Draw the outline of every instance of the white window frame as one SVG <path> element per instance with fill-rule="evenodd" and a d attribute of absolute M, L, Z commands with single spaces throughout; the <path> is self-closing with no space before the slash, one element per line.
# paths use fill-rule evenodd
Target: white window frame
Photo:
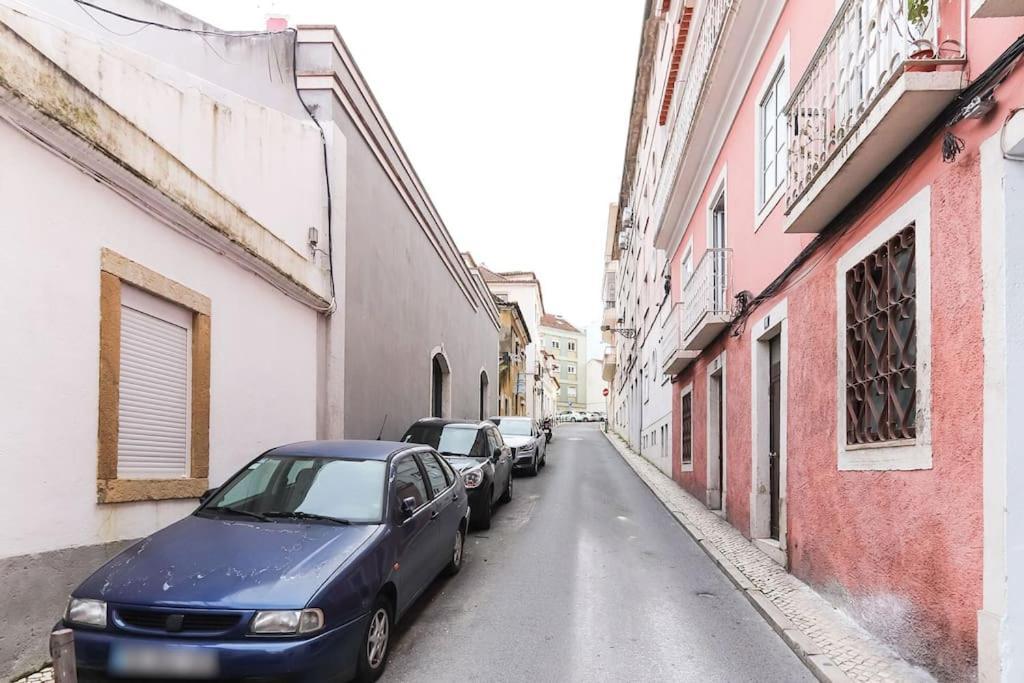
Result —
<path fill-rule="evenodd" d="M 551 348 L 556 349 L 560 349 L 560 345 L 559 340 L 555 339 L 551 339 Z"/>
<path fill-rule="evenodd" d="M 724 247 L 728 248 L 729 240 L 729 216 L 728 203 L 729 199 L 728 188 L 728 167 L 724 165 L 715 182 L 713 191 L 710 195 L 706 207 L 706 234 L 705 251 L 713 248 L 714 220 L 715 208 L 721 202 L 723 206 L 724 220 L 723 230 L 725 241 Z"/>
<path fill-rule="evenodd" d="M 928 470 L 932 467 L 931 401 L 931 284 L 930 267 L 931 189 L 929 185 L 895 211 L 855 245 L 845 252 L 837 262 L 835 275 L 836 293 L 837 382 L 836 387 L 837 411 L 837 464 L 840 471 Z M 915 439 L 908 442 L 853 445 L 846 444 L 846 273 L 892 237 L 911 224 L 915 225 L 915 267 L 916 289 L 915 302 L 916 322 L 916 400 Z"/>
<path fill-rule="evenodd" d="M 682 427 L 682 410 L 680 413 L 680 428 L 679 433 L 680 437 L 680 462 L 681 472 L 693 472 L 695 456 L 693 445 L 694 426 L 695 422 L 694 417 L 695 407 L 693 393 L 693 383 L 691 382 L 680 390 L 678 399 L 681 407 L 683 398 L 690 394 L 691 406 L 690 450 L 691 456 L 690 462 L 686 463 L 682 461 L 682 455 L 683 451 L 682 444 L 682 440 L 684 431 Z"/>
<path fill-rule="evenodd" d="M 571 340 L 567 342 L 567 350 L 570 351 L 576 351 L 576 342 Z"/>
<path fill-rule="evenodd" d="M 693 242 L 692 237 L 686 242 L 679 264 L 680 279 L 679 292 L 679 299 L 681 302 L 682 296 L 682 292 L 694 270 L 693 255 Z"/>
<path fill-rule="evenodd" d="M 765 159 L 762 151 L 764 141 L 763 106 L 773 86 L 778 86 L 776 97 L 784 104 L 790 98 L 792 73 L 790 57 L 790 39 L 788 33 L 767 71 L 757 95 L 754 111 L 755 120 L 754 124 L 755 136 L 754 140 L 755 160 L 754 168 L 755 180 L 755 201 L 754 205 L 755 217 L 754 224 L 756 232 L 784 195 L 787 184 L 788 164 L 788 157 L 784 156 L 787 160 L 786 168 L 782 174 L 782 180 L 768 194 L 763 184 Z M 789 127 L 787 122 L 783 121 L 783 127 L 787 140 L 786 147 L 788 148 Z"/>
<path fill-rule="evenodd" d="M 578 374 L 577 373 L 577 369 L 574 363 L 567 363 L 567 374 L 572 375 Z"/>

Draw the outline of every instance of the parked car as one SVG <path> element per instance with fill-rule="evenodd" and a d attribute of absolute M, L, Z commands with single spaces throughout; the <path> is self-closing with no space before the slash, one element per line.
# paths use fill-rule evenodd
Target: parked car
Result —
<path fill-rule="evenodd" d="M 495 416 L 488 419 L 495 424 L 507 444 L 511 447 L 514 469 L 526 471 L 535 477 L 546 463 L 546 440 L 536 421 L 528 417 Z"/>
<path fill-rule="evenodd" d="M 493 510 L 496 504 L 509 502 L 513 497 L 512 453 L 494 424 L 488 421 L 480 422 L 434 418 L 423 418 L 407 429 L 402 441 L 426 445 L 437 450 L 462 477 L 464 487 L 468 491 L 472 525 L 477 528 L 490 529 Z"/>
<path fill-rule="evenodd" d="M 390 442 L 325 441 L 298 443 L 269 450 L 248 464 L 218 489 L 207 492 L 199 508 L 189 516 L 141 540 L 97 570 L 74 590 L 60 626 L 73 629 L 79 681 L 163 677 L 307 681 L 376 681 L 385 667 L 394 626 L 439 573 L 456 574 L 461 567 L 468 516 L 467 495 L 460 479 L 442 457 L 428 447 Z"/>

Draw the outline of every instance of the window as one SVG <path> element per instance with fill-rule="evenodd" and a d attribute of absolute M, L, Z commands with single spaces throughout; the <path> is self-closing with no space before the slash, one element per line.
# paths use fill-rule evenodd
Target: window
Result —
<path fill-rule="evenodd" d="M 883 471 L 932 469 L 931 351 L 932 305 L 931 270 L 931 187 L 925 187 L 840 256 L 835 268 L 836 382 L 835 389 L 837 466 L 840 471 Z"/>
<path fill-rule="evenodd" d="M 575 351 L 576 349 L 576 342 L 571 340 L 567 342 L 567 347 L 569 351 Z"/>
<path fill-rule="evenodd" d="M 560 344 L 559 340 L 553 339 L 551 341 L 551 348 L 555 349 L 559 349 L 560 348 Z"/>
<path fill-rule="evenodd" d="M 188 462 L 189 383 L 191 312 L 129 285 L 121 285 L 121 311 L 117 462 L 117 476 L 121 479 L 185 478 Z"/>
<path fill-rule="evenodd" d="M 916 377 L 916 330 L 915 227 L 910 225 L 895 235 L 846 273 L 846 399 L 847 413 L 846 440 L 848 445 L 853 445 L 914 439 L 916 435 L 915 413 Z"/>
<path fill-rule="evenodd" d="M 762 206 L 770 200 L 785 179 L 787 160 L 788 129 L 786 123 L 784 110 L 788 97 L 788 86 L 784 62 L 778 69 L 764 92 L 759 104 L 757 114 L 758 145 L 757 156 L 759 160 L 758 173 L 758 207 Z"/>
<path fill-rule="evenodd" d="M 415 459 L 411 456 L 404 456 L 395 463 L 395 485 L 396 495 L 399 502 L 403 501 L 408 498 L 412 498 L 414 502 L 414 507 L 418 508 L 425 504 L 430 498 L 423 475 Z"/>
<path fill-rule="evenodd" d="M 434 493 L 436 495 L 445 489 L 450 483 L 447 479 L 444 471 L 441 465 L 431 453 L 422 453 L 421 460 Z"/>
<path fill-rule="evenodd" d="M 692 385 L 684 390 L 681 396 L 681 412 L 680 447 L 681 464 L 684 470 L 691 471 L 692 469 Z"/>
<path fill-rule="evenodd" d="M 577 388 L 571 386 L 567 388 L 567 394 L 570 399 L 574 399 L 577 398 Z"/>
<path fill-rule="evenodd" d="M 569 375 L 574 375 L 578 372 L 577 371 L 576 365 L 572 364 L 573 363 L 568 363 L 567 366 L 567 371 Z"/>
<path fill-rule="evenodd" d="M 100 295 L 100 372 L 99 376 L 97 498 L 102 503 L 189 498 L 198 498 L 208 487 L 210 348 L 210 299 L 106 249 L 101 252 Z"/>

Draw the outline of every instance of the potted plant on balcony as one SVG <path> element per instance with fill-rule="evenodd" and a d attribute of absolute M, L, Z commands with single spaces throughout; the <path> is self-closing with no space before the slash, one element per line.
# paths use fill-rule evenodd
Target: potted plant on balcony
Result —
<path fill-rule="evenodd" d="M 911 47 L 908 57 L 908 63 L 906 67 L 908 71 L 933 71 L 936 65 L 932 63 L 936 58 L 936 52 L 934 42 L 928 37 L 931 33 L 932 15 L 932 0 L 906 0 L 906 27 Z"/>

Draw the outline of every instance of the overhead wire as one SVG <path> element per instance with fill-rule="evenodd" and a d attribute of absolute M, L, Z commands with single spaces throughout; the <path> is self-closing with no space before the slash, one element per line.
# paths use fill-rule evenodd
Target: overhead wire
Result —
<path fill-rule="evenodd" d="M 313 111 L 302 97 L 298 82 L 298 64 L 297 60 L 298 32 L 294 27 L 288 27 L 281 31 L 263 31 L 235 32 L 174 26 L 164 23 L 132 16 L 107 8 L 86 0 L 70 0 L 77 5 L 100 26 L 113 34 L 126 38 L 126 34 L 117 32 L 100 22 L 83 7 L 88 7 L 103 13 L 141 26 L 138 33 L 150 27 L 173 32 L 193 34 L 203 40 L 217 56 L 226 61 L 206 40 L 207 35 L 229 38 L 272 36 L 285 32 L 291 34 L 292 72 L 292 86 L 300 104 L 318 130 L 321 144 L 326 201 L 328 249 L 326 253 L 327 257 L 331 300 L 328 306 L 317 310 L 328 315 L 334 314 L 337 307 L 333 254 L 333 204 L 327 139 L 325 130 Z"/>

